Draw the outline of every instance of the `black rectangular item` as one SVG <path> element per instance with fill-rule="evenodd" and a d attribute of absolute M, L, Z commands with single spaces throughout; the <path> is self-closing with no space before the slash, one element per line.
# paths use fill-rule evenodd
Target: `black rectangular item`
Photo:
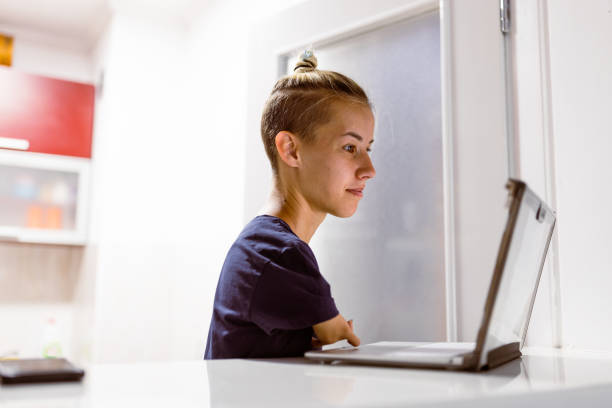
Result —
<path fill-rule="evenodd" d="M 74 381 L 80 381 L 84 375 L 84 371 L 74 366 L 67 360 L 63 358 L 54 358 L 44 359 L 39 359 L 0 360 L 0 378 L 3 384 L 34 383 L 47 382 Z"/>

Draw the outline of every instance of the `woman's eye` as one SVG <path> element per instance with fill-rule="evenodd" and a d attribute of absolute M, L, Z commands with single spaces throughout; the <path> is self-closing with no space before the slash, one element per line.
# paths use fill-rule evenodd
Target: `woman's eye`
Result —
<path fill-rule="evenodd" d="M 353 145 L 346 145 L 342 148 L 346 151 L 350 153 L 355 153 L 356 149 L 357 148 Z"/>

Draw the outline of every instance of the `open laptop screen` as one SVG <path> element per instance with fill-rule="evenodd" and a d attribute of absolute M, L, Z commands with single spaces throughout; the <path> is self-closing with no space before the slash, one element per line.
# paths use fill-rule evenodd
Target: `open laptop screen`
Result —
<path fill-rule="evenodd" d="M 555 215 L 547 205 L 523 183 L 512 180 L 509 183 L 510 196 L 512 200 L 509 210 L 509 217 L 500 251 L 500 258 L 497 263 L 495 272 L 498 276 L 497 296 L 490 292 L 487 306 L 492 308 L 488 328 L 480 357 L 481 366 L 485 364 L 488 352 L 505 344 L 518 342 L 522 348 L 529 321 L 538 284 L 555 222 Z M 492 283 L 491 291 L 494 292 L 495 283 Z"/>

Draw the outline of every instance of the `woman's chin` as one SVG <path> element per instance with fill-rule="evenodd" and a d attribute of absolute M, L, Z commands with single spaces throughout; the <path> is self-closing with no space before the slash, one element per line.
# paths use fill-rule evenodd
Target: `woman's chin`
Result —
<path fill-rule="evenodd" d="M 337 209 L 332 212 L 330 212 L 330 214 L 340 218 L 346 218 L 350 217 L 356 212 L 357 208 L 356 204 L 355 206 L 348 207 Z"/>

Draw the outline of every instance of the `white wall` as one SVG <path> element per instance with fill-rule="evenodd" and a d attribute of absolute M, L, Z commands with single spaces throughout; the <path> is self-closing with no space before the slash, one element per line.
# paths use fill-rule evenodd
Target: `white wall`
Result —
<path fill-rule="evenodd" d="M 612 195 L 607 188 L 612 174 L 608 153 L 612 147 L 609 116 L 612 111 L 612 81 L 609 74 L 612 69 L 612 54 L 609 50 L 609 40 L 612 36 L 612 3 L 604 0 L 592 0 L 579 4 L 563 0 L 515 0 L 514 44 L 517 87 L 517 126 L 520 150 L 520 175 L 557 210 L 557 227 L 536 303 L 529 336 L 530 345 L 557 346 L 596 349 L 612 349 L 612 332 L 607 324 L 612 306 L 608 290 L 612 285 L 609 229 L 612 225 L 612 217 L 609 212 L 612 202 Z"/>
<path fill-rule="evenodd" d="M 85 50 L 73 39 L 30 30 L 17 28 L 0 24 L 0 32 L 6 33 L 14 37 L 12 67 L 21 71 L 56 78 L 79 82 L 94 83 L 94 68 L 89 51 Z"/>
<path fill-rule="evenodd" d="M 562 284 L 563 344 L 570 347 L 612 350 L 612 330 L 609 323 L 612 312 L 612 298 L 610 294 L 612 287 L 612 239 L 610 233 L 612 226 L 612 193 L 609 188 L 612 178 L 610 155 L 612 151 L 612 132 L 610 124 L 612 108 L 612 53 L 609 48 L 612 37 L 612 3 L 608 0 L 590 0 L 579 5 L 569 0 L 548 0 L 550 51 L 550 69 L 554 146 L 556 169 L 556 191 L 558 207 L 559 271 Z"/>
<path fill-rule="evenodd" d="M 96 361 L 128 361 L 194 357 L 201 353 L 208 309 L 210 285 L 207 280 L 214 270 L 219 257 L 209 244 L 211 230 L 222 241 L 224 228 L 215 212 L 218 208 L 211 187 L 213 167 L 218 161 L 213 154 L 217 146 L 201 126 L 194 130 L 193 105 L 197 99 L 189 91 L 191 75 L 187 52 L 187 33 L 172 22 L 115 14 L 102 42 L 104 52 L 101 58 L 104 74 L 104 87 L 98 102 L 94 149 L 92 222 L 91 243 L 97 254 L 94 346 L 93 357 Z M 231 172 L 225 181 L 233 182 Z"/>
<path fill-rule="evenodd" d="M 246 75 L 249 65 L 246 53 L 247 29 L 249 22 L 292 4 L 278 1 L 261 4 L 241 1 L 211 2 L 189 29 L 179 25 L 175 19 L 166 20 L 151 15 L 139 17 L 118 9 L 100 45 L 100 66 L 104 68 L 104 90 L 99 101 L 94 150 L 94 183 L 92 241 L 96 254 L 96 325 L 93 357 L 96 362 L 202 358 L 210 319 L 215 288 L 227 250 L 243 226 L 244 184 L 244 144 L 246 100 Z"/>
<path fill-rule="evenodd" d="M 550 66 L 548 58 L 548 39 L 547 16 L 543 1 L 517 0 L 512 3 L 513 17 L 511 39 L 513 54 L 512 60 L 515 83 L 515 126 L 517 138 L 516 143 L 516 176 L 523 180 L 544 200 L 553 208 L 557 207 L 552 180 L 554 179 L 554 162 L 552 156 L 553 141 L 551 132 L 550 85 Z M 560 346 L 561 338 L 559 284 L 558 268 L 553 266 L 558 262 L 557 234 L 555 234 L 550 246 L 537 294 L 527 337 L 527 344 L 531 346 Z"/>

